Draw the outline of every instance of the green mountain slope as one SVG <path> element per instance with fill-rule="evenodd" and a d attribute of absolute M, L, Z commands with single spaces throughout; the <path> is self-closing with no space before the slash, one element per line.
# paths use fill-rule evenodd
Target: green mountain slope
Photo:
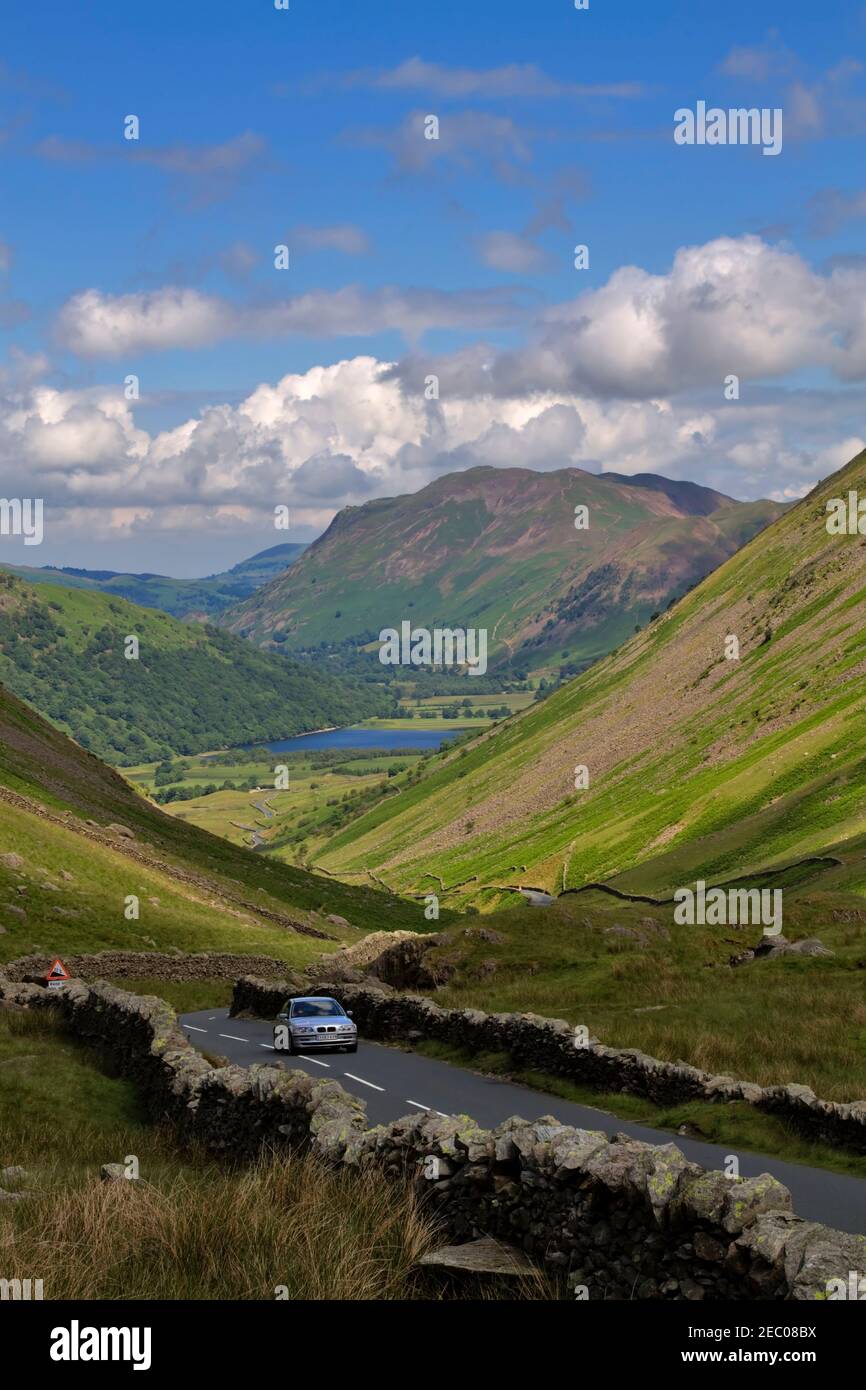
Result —
<path fill-rule="evenodd" d="M 50 725 L 25 704 L 0 687 L 0 961 L 37 951 L 62 953 L 105 949 L 255 951 L 297 963 L 311 959 L 320 951 L 358 938 L 358 930 L 424 926 L 421 908 L 370 889 L 352 886 L 267 859 L 164 814 L 138 793 L 121 776 Z M 124 908 L 128 894 L 140 897 L 140 918 L 128 921 Z M 329 920 L 329 913 L 348 920 L 351 930 Z M 328 936 L 298 934 L 293 924 Z"/>
<path fill-rule="evenodd" d="M 208 626 L 185 623 L 161 612 L 98 593 L 49 585 L 29 586 L 11 574 L 0 574 L 0 681 L 92 751 L 116 764 L 131 764 L 165 756 L 279 738 L 324 726 L 341 725 L 382 712 L 388 703 L 379 688 L 336 678 L 315 666 L 299 664 L 257 649 L 231 634 Z M 132 634 L 139 639 L 139 659 L 125 658 L 125 639 Z"/>
<path fill-rule="evenodd" d="M 789 881 L 862 891 L 866 888 L 866 683 L 866 538 L 827 534 L 826 502 L 856 489 L 866 496 L 866 452 L 813 491 L 644 631 L 540 705 L 512 718 L 465 749 L 436 759 L 428 776 L 334 838 L 321 858 L 330 868 L 369 866 L 400 887 L 416 886 L 431 871 L 451 884 L 471 878 L 463 892 L 484 905 L 505 900 L 487 885 L 527 884 L 558 892 L 601 879 L 627 890 L 662 897 L 699 876 L 715 881 L 784 866 Z M 590 786 L 576 791 L 574 769 L 586 765 Z M 739 660 L 726 659 L 726 638 L 739 639 Z M 816 855 L 823 862 L 787 868 Z"/>
<path fill-rule="evenodd" d="M 258 588 L 284 571 L 306 548 L 301 543 L 284 543 L 262 551 L 222 573 L 200 579 L 177 579 L 155 574 L 134 574 L 64 567 L 4 566 L 0 567 L 31 583 L 42 583 L 89 590 L 118 596 L 145 607 L 155 607 L 178 617 L 211 617 L 253 593 Z"/>
<path fill-rule="evenodd" d="M 221 624 L 262 644 L 276 641 L 295 651 L 366 643 L 406 618 L 422 626 L 469 626 L 487 628 L 491 665 L 511 661 L 534 668 L 563 658 L 586 665 L 625 639 L 640 624 L 730 556 L 739 544 L 781 513 L 781 505 L 769 502 L 740 504 L 712 490 L 655 476 L 594 475 L 572 468 L 549 473 L 481 467 L 439 478 L 419 493 L 344 509 L 290 570 L 223 615 Z M 575 507 L 589 507 L 589 528 L 575 529 Z"/>

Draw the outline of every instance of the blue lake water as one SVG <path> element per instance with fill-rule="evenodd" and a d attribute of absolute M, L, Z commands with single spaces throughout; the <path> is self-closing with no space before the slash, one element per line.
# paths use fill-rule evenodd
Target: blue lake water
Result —
<path fill-rule="evenodd" d="M 414 721 L 407 721 L 407 728 L 400 729 L 345 728 L 297 736 L 263 745 L 275 753 L 316 749 L 411 749 L 419 751 L 435 750 L 464 730 L 459 726 L 449 730 L 427 729 L 414 727 Z"/>

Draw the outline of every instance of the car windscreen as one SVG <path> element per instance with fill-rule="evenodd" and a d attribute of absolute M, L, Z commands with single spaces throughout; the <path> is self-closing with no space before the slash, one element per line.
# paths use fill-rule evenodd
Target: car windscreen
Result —
<path fill-rule="evenodd" d="M 334 1001 L 324 999 L 322 1000 L 307 1000 L 294 1002 L 291 1007 L 291 1017 L 296 1018 L 306 1018 L 344 1016 L 344 1012 L 341 1006 Z"/>

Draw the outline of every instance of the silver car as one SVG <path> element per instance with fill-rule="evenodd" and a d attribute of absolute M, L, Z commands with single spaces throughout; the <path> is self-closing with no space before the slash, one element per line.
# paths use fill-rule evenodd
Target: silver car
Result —
<path fill-rule="evenodd" d="M 358 1034 L 350 1012 L 345 1011 L 337 1000 L 327 997 L 304 996 L 290 999 L 282 1012 L 278 1014 L 274 1030 L 274 1049 L 291 1055 L 322 1048 L 339 1048 L 351 1052 L 357 1052 Z"/>

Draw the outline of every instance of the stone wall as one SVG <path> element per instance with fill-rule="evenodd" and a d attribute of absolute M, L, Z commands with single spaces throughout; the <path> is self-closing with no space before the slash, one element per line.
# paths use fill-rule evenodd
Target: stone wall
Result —
<path fill-rule="evenodd" d="M 64 956 L 64 963 L 73 977 L 86 979 L 123 978 L 152 978 L 175 981 L 219 978 L 236 980 L 239 973 L 281 977 L 285 975 L 286 963 L 265 955 L 220 953 L 138 952 L 117 950 L 95 953 Z M 29 955 L 12 960 L 3 967 L 3 972 L 9 980 L 22 981 L 34 976 L 44 976 L 55 957 L 48 955 Z"/>
<path fill-rule="evenodd" d="M 665 1062 L 633 1049 L 610 1048 L 591 1038 L 586 1046 L 575 1047 L 574 1030 L 566 1021 L 530 1014 L 488 1014 L 472 1009 L 455 1010 L 442 1008 L 426 997 L 342 982 L 335 984 L 320 983 L 314 992 L 338 995 L 345 1006 L 351 1008 L 362 1036 L 389 1041 L 438 1040 L 474 1051 L 508 1052 L 516 1067 L 541 1070 L 605 1092 L 634 1094 L 664 1107 L 696 1099 L 714 1102 L 744 1101 L 761 1110 L 778 1115 L 806 1138 L 866 1154 L 866 1102 L 837 1103 L 818 1099 L 808 1087 L 791 1084 L 766 1088 L 723 1075 L 715 1076 L 683 1063 Z M 240 1003 L 248 1016 L 272 1018 L 290 993 L 299 991 L 297 980 L 264 981 L 248 978 L 236 981 L 233 1009 Z"/>
<path fill-rule="evenodd" d="M 536 1260 L 568 1273 L 571 1284 L 585 1285 L 590 1299 L 812 1299 L 824 1295 L 827 1280 L 866 1269 L 866 1240 L 795 1218 L 788 1191 L 768 1175 L 737 1181 L 689 1162 L 673 1144 L 657 1146 L 560 1125 L 551 1118 L 530 1124 L 515 1118 L 487 1132 L 468 1118 L 416 1113 L 368 1130 L 364 1105 L 333 1082 L 271 1065 L 214 1067 L 187 1042 L 170 1007 L 156 997 L 136 997 L 107 984 L 75 981 L 57 992 L 0 978 L 0 1008 L 57 1008 L 72 1033 L 104 1051 L 114 1067 L 140 1087 L 152 1119 L 173 1124 L 179 1138 L 235 1159 L 251 1158 L 264 1145 L 289 1146 L 359 1170 L 372 1168 L 419 1185 L 436 1209 L 445 1232 L 456 1242 L 487 1235 L 518 1245 Z"/>

